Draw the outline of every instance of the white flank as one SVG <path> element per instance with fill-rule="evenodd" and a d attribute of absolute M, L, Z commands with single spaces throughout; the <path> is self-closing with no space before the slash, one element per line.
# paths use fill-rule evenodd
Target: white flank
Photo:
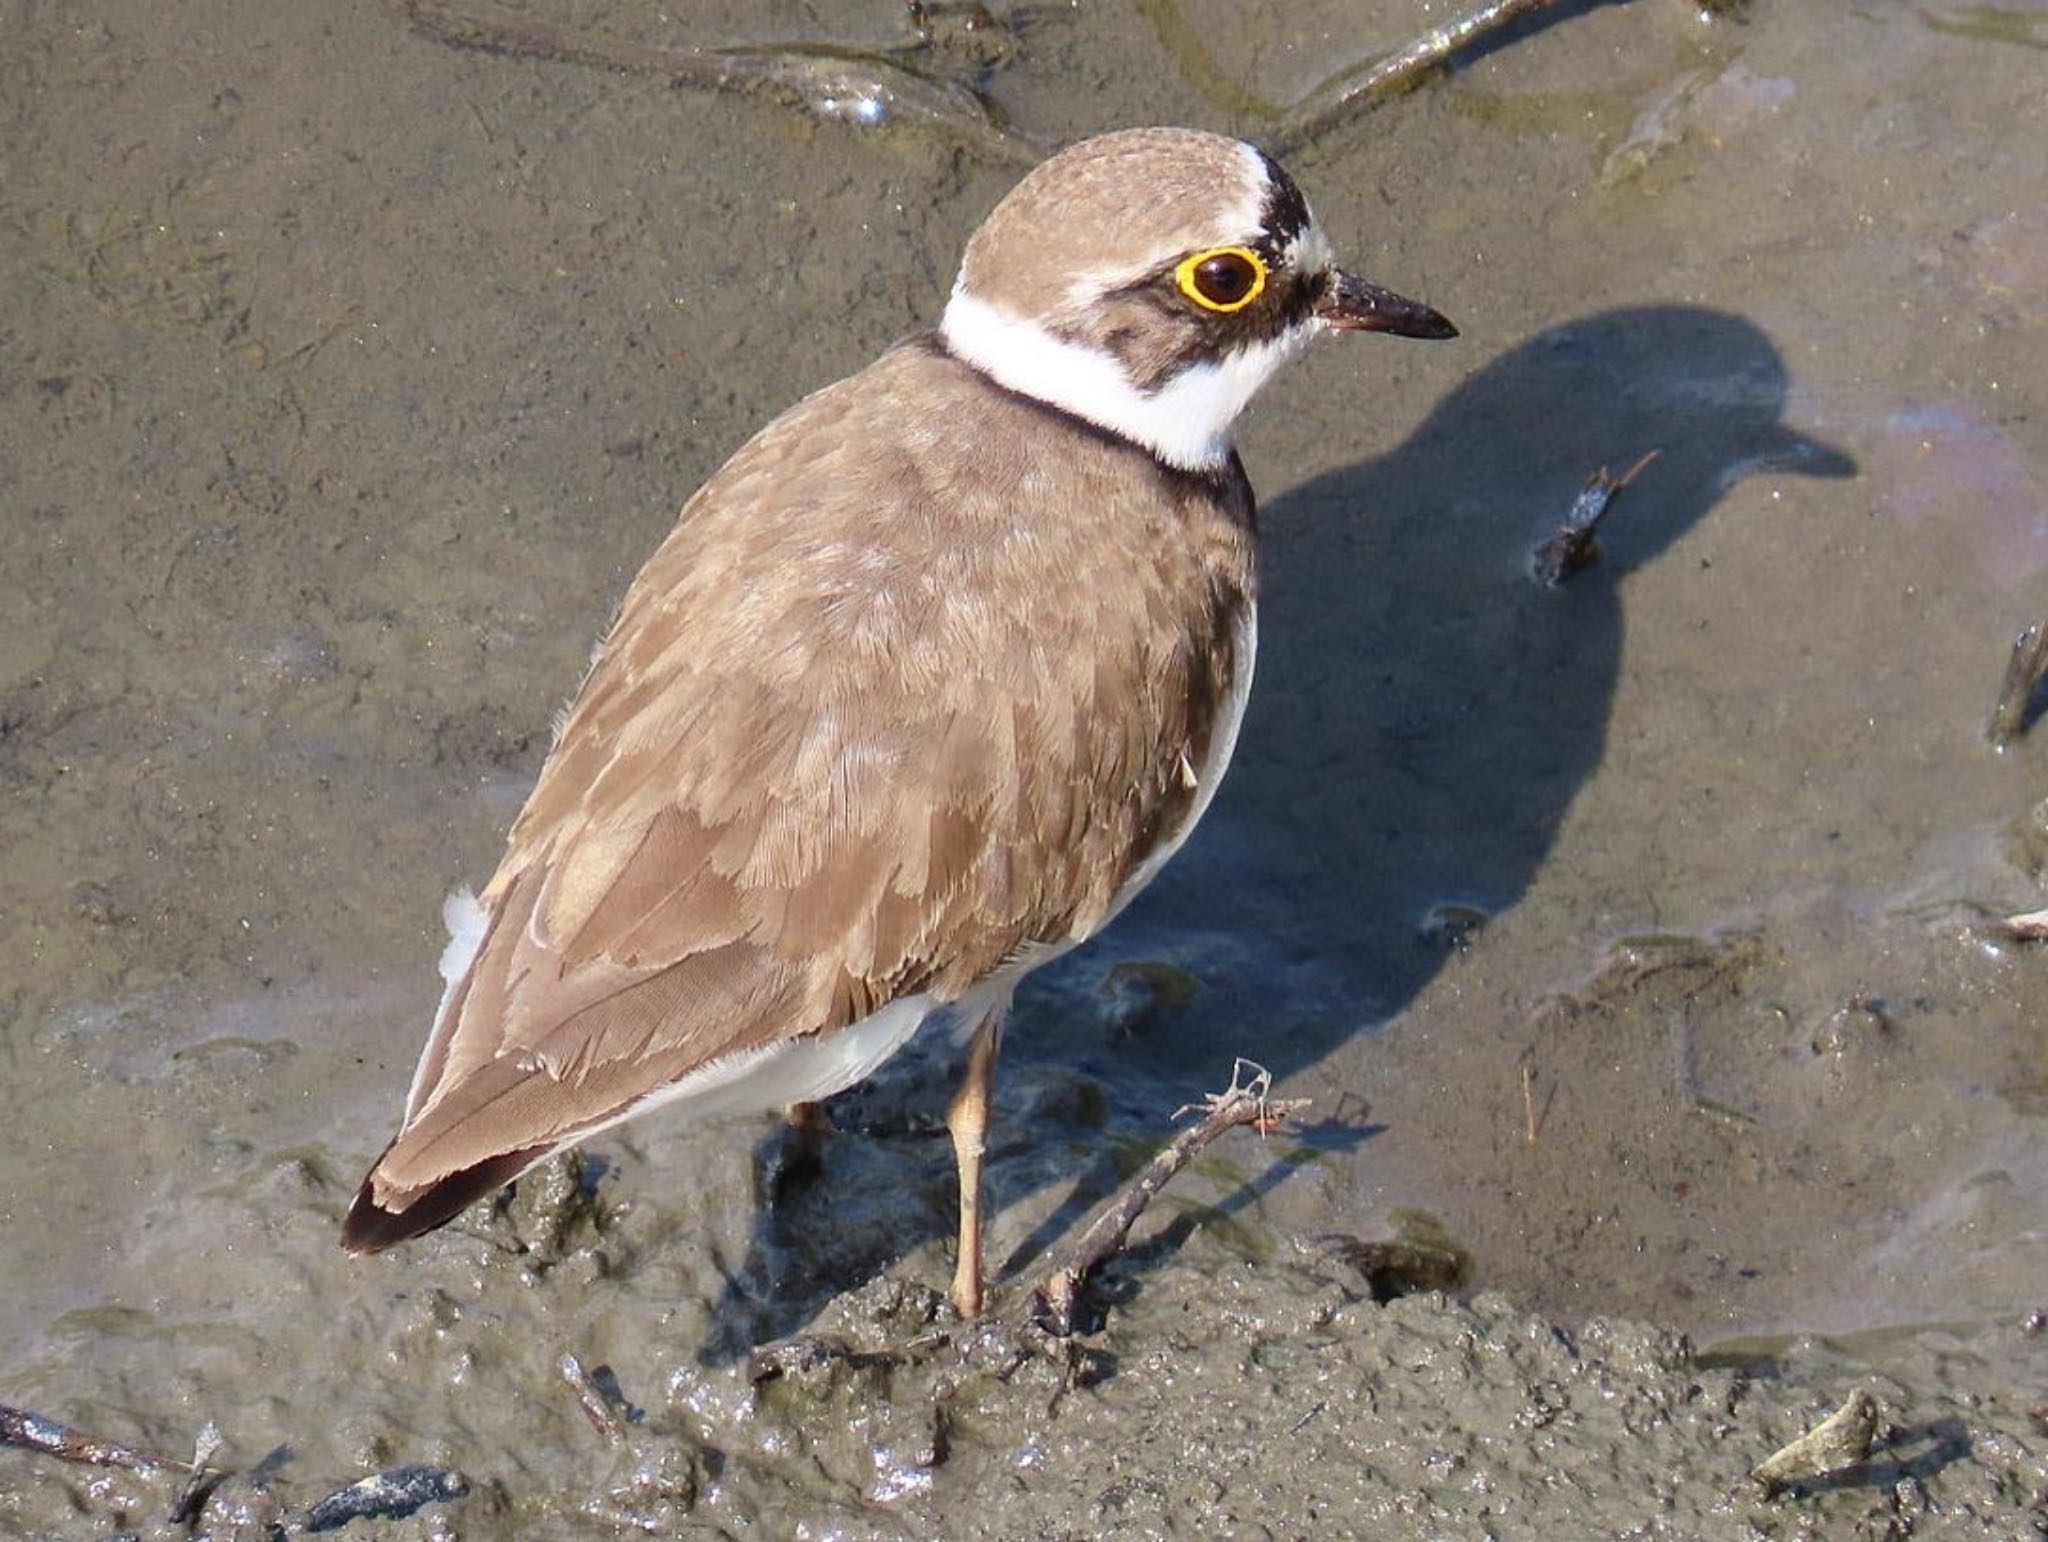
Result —
<path fill-rule="evenodd" d="M 673 1104 L 684 1104 L 694 1119 L 713 1119 L 759 1113 L 822 1100 L 867 1078 L 907 1043 L 927 1018 L 951 1005 L 962 1037 L 988 1017 L 1006 1011 L 1017 975 L 987 979 L 955 1003 L 948 1004 L 927 993 L 900 999 L 837 1032 L 783 1041 L 717 1060 L 617 1111 L 614 1115 L 577 1133 L 566 1145 L 575 1145 L 640 1115 Z M 524 1173 L 562 1147 L 549 1147 Z"/>
<path fill-rule="evenodd" d="M 1312 334 L 1310 326 L 1234 351 L 1220 360 L 1189 366 L 1157 391 L 1145 392 L 1131 382 L 1119 361 L 1105 352 L 1056 338 L 1037 323 L 991 305 L 956 287 L 940 326 L 948 347 L 958 356 L 1005 387 L 1070 412 L 1147 449 L 1171 466 L 1194 471 L 1217 470 L 1229 456 L 1231 426 L 1258 390 Z"/>
<path fill-rule="evenodd" d="M 836 1033 L 781 1042 L 711 1062 L 674 1083 L 654 1091 L 561 1142 L 545 1147 L 533 1161 L 504 1181 L 512 1182 L 551 1156 L 651 1110 L 675 1103 L 686 1103 L 694 1117 L 712 1119 L 784 1108 L 799 1102 L 821 1100 L 865 1078 L 906 1043 L 927 1016 L 941 1004 L 928 995 L 901 999 Z"/>
<path fill-rule="evenodd" d="M 986 979 L 950 1004 L 929 993 L 901 998 L 837 1032 L 784 1040 L 709 1063 L 669 1086 L 657 1089 L 602 1124 L 578 1136 L 578 1140 L 640 1114 L 675 1103 L 686 1104 L 693 1117 L 720 1117 L 758 1113 L 823 1100 L 864 1080 L 905 1045 L 929 1016 L 950 1009 L 963 1036 L 986 1018 L 1006 1011 L 1016 981 L 1013 977 Z"/>
<path fill-rule="evenodd" d="M 764 1112 L 802 1102 L 819 1101 L 862 1080 L 900 1049 L 940 1003 L 927 994 L 900 999 L 837 1032 L 786 1040 L 716 1060 L 651 1093 L 588 1133 L 673 1103 L 686 1103 L 693 1118 L 718 1117 Z"/>
<path fill-rule="evenodd" d="M 1202 765 L 1197 773 L 1194 800 L 1185 821 L 1131 871 L 1100 925 L 1106 926 L 1148 885 L 1185 842 L 1210 805 L 1232 759 L 1250 694 L 1257 652 L 1257 621 L 1255 604 L 1248 603 L 1234 626 L 1234 668 L 1227 696 L 1211 734 Z"/>

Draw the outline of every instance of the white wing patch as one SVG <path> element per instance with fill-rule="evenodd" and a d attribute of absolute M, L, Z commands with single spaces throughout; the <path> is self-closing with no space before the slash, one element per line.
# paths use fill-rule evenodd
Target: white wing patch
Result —
<path fill-rule="evenodd" d="M 452 891 L 444 900 L 441 916 L 449 936 L 436 968 L 445 984 L 436 1009 L 433 1026 L 407 1095 L 405 1120 L 408 1124 L 419 1111 L 428 1061 L 439 1038 L 452 1001 L 471 968 L 488 929 L 490 916 L 473 891 L 465 886 Z"/>

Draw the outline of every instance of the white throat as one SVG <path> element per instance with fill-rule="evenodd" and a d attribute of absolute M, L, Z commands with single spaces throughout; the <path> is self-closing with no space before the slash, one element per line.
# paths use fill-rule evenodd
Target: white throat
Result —
<path fill-rule="evenodd" d="M 1108 353 L 1057 338 L 1037 323 L 974 297 L 957 284 L 941 321 L 941 332 L 951 352 L 1007 388 L 1065 410 L 1145 448 L 1169 465 L 1198 472 L 1220 468 L 1230 456 L 1232 424 L 1262 385 L 1312 335 L 1314 323 L 1184 370 L 1155 391 L 1144 391 L 1132 383 L 1120 362 Z"/>

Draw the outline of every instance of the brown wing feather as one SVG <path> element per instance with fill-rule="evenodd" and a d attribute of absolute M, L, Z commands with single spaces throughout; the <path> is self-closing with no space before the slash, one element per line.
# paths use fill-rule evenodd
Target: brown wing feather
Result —
<path fill-rule="evenodd" d="M 954 998 L 1029 943 L 1085 935 L 1109 912 L 1130 869 L 1188 816 L 1185 764 L 1199 762 L 1232 669 L 1230 620 L 1251 590 L 1250 501 L 1239 474 L 1212 484 L 1159 469 L 1144 455 L 988 387 L 930 346 L 914 342 L 792 409 L 747 446 L 688 504 L 676 529 L 634 582 L 482 898 L 491 919 L 483 942 L 431 1041 L 406 1124 L 365 1185 L 379 1207 L 399 1210 L 478 1166 L 571 1141 L 709 1062 L 786 1038 L 830 1032 L 908 992 Z M 904 421 L 895 404 L 941 394 L 959 403 L 939 429 Z"/>

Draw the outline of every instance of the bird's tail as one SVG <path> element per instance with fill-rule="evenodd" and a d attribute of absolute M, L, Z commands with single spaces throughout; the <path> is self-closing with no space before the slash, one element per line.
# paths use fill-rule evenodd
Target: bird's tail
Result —
<path fill-rule="evenodd" d="M 557 1149 L 552 1143 L 498 1155 L 442 1178 L 405 1197 L 402 1203 L 388 1205 L 377 1198 L 375 1174 L 383 1158 L 371 1168 L 344 1221 L 339 1244 L 352 1255 L 373 1254 L 442 1226 L 474 1202 L 498 1190 Z"/>

